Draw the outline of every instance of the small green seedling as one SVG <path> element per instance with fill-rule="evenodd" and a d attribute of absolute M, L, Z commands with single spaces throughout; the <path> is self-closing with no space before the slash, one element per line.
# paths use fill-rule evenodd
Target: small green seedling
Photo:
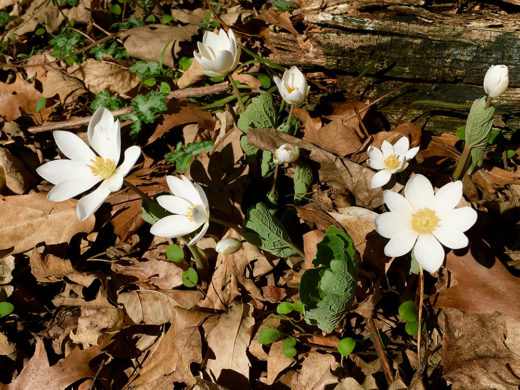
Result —
<path fill-rule="evenodd" d="M 206 141 L 190 143 L 184 146 L 180 140 L 176 145 L 176 149 L 174 152 L 170 152 L 165 155 L 167 163 L 171 164 L 175 163 L 177 170 L 181 173 L 185 172 L 189 167 L 191 163 L 203 150 L 209 152 L 212 148 L 214 144 L 211 140 L 204 140 Z"/>
<path fill-rule="evenodd" d="M 272 343 L 280 339 L 282 335 L 281 336 L 281 332 L 278 329 L 274 328 L 263 328 L 259 333 L 257 338 L 259 343 L 263 345 L 271 344 Z"/>
<path fill-rule="evenodd" d="M 295 355 L 296 357 L 297 352 L 296 348 L 294 348 L 297 343 L 296 339 L 292 337 L 288 337 L 290 338 L 285 339 L 282 346 L 282 351 L 284 355 L 288 358 L 294 358 Z"/>
<path fill-rule="evenodd" d="M 189 268 L 189 269 L 183 272 L 181 277 L 183 285 L 190 288 L 196 286 L 198 282 L 199 277 L 197 271 L 193 268 Z"/>
<path fill-rule="evenodd" d="M 4 301 L 5 302 L 0 302 L 0 317 L 2 317 L 6 316 L 10 314 L 14 311 L 14 306 L 10 302 Z"/>
<path fill-rule="evenodd" d="M 292 303 L 290 302 L 281 302 L 277 307 L 277 313 L 283 315 L 288 314 L 292 312 L 294 308 Z"/>
<path fill-rule="evenodd" d="M 355 340 L 350 337 L 347 337 L 340 340 L 337 347 L 338 351 L 344 356 L 347 356 L 352 353 L 355 348 L 356 343 Z"/>
<path fill-rule="evenodd" d="M 184 258 L 184 253 L 182 249 L 179 245 L 173 244 L 167 248 L 166 254 L 169 260 L 173 262 L 180 262 L 185 259 Z"/>
<path fill-rule="evenodd" d="M 398 310 L 401 317 L 406 321 L 405 328 L 406 333 L 412 336 L 416 336 L 418 332 L 418 310 L 416 305 L 414 301 L 409 300 L 404 302 L 400 305 Z M 425 322 L 423 318 L 422 322 L 424 330 Z"/>
<path fill-rule="evenodd" d="M 293 309 L 303 315 L 304 313 L 304 307 L 302 302 L 298 300 L 293 303 Z"/>

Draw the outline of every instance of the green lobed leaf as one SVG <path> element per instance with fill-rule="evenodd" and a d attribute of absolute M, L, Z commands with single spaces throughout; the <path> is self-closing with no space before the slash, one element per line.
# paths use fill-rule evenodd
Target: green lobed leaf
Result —
<path fill-rule="evenodd" d="M 160 92 L 152 91 L 145 96 L 141 94 L 137 95 L 132 102 L 132 106 L 133 106 L 136 114 L 139 119 L 146 123 L 153 123 L 156 113 L 162 112 L 168 110 L 165 102 L 166 98 L 166 95 Z"/>
<path fill-rule="evenodd" d="M 281 302 L 281 303 L 277 305 L 277 309 L 276 309 L 278 314 L 282 314 L 283 315 L 291 313 L 293 310 L 293 304 L 290 302 Z"/>
<path fill-rule="evenodd" d="M 276 120 L 277 116 L 272 94 L 268 93 L 261 93 L 258 97 L 253 98 L 246 108 L 245 112 L 241 113 L 237 125 L 243 131 L 247 131 L 247 129 L 252 123 L 255 128 L 276 128 Z"/>
<path fill-rule="evenodd" d="M 244 226 L 256 234 L 247 234 L 244 238 L 254 245 L 277 256 L 286 257 L 293 255 L 297 253 L 292 244 L 284 227 L 278 219 L 272 215 L 263 203 L 258 203 L 248 210 Z"/>
<path fill-rule="evenodd" d="M 259 333 L 257 339 L 260 344 L 264 345 L 272 343 L 280 339 L 281 335 L 281 333 L 278 329 L 274 328 L 263 328 Z"/>
<path fill-rule="evenodd" d="M 288 358 L 294 358 L 295 355 L 296 357 L 297 352 L 296 348 L 294 348 L 297 342 L 297 341 L 294 337 L 290 337 L 286 339 L 285 339 L 282 346 L 282 351 L 284 355 Z"/>
<path fill-rule="evenodd" d="M 410 300 L 409 300 L 402 303 L 401 304 L 398 309 L 399 315 L 406 321 L 418 321 L 418 310 L 416 305 L 414 301 Z"/>
<path fill-rule="evenodd" d="M 465 128 L 465 138 L 466 142 L 471 148 L 471 163 L 466 174 L 471 174 L 476 167 L 480 167 L 482 165 L 485 149 L 488 144 L 489 139 L 493 122 L 494 114 L 495 110 L 493 106 L 486 109 L 485 108 L 487 98 L 485 96 L 479 99 L 476 99 L 473 103 L 468 116 Z"/>
<path fill-rule="evenodd" d="M 294 182 L 294 199 L 295 203 L 299 203 L 304 200 L 307 195 L 310 191 L 314 179 L 312 170 L 308 163 L 299 160 L 295 165 L 294 176 L 293 180 Z"/>
<path fill-rule="evenodd" d="M 198 275 L 197 271 L 193 268 L 189 268 L 189 269 L 183 272 L 181 278 L 183 285 L 190 288 L 196 286 L 198 282 Z"/>
<path fill-rule="evenodd" d="M 348 337 L 340 340 L 337 347 L 338 351 L 344 356 L 347 356 L 352 353 L 355 348 L 356 343 L 354 339 Z"/>

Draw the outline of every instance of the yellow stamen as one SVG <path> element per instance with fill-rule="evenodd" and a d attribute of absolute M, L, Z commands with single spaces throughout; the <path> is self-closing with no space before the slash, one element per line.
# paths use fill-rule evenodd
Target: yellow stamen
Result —
<path fill-rule="evenodd" d="M 411 226 L 414 231 L 420 234 L 429 234 L 433 232 L 439 225 L 440 220 L 434 211 L 428 208 L 424 208 L 415 212 L 412 216 Z"/>
<path fill-rule="evenodd" d="M 391 154 L 384 160 L 384 164 L 387 169 L 389 170 L 393 170 L 397 168 L 400 164 L 399 157 L 395 154 Z"/>
<path fill-rule="evenodd" d="M 115 173 L 116 169 L 116 162 L 112 160 L 108 159 L 104 159 L 98 156 L 93 159 L 91 159 L 92 165 L 87 165 L 95 176 L 100 176 L 104 180 L 109 178 Z"/>
<path fill-rule="evenodd" d="M 192 223 L 194 221 L 194 217 L 192 211 L 194 207 L 193 205 L 191 206 L 189 206 L 185 215 Z"/>

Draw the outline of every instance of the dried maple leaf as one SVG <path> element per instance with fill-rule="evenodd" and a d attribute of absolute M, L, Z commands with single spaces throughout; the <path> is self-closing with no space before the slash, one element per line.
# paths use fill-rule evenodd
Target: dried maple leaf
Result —
<path fill-rule="evenodd" d="M 25 112 L 42 121 L 47 119 L 50 113 L 49 109 L 43 108 L 39 113 L 36 111 L 38 99 L 42 98 L 42 94 L 37 90 L 36 90 L 32 84 L 25 81 L 19 72 L 16 76 L 15 82 L 11 84 L 7 84 L 0 82 L 0 117 L 3 117 L 7 121 L 11 121 L 18 118 L 22 113 L 21 111 Z"/>
<path fill-rule="evenodd" d="M 20 159 L 12 155 L 8 149 L 0 148 L 0 190 L 4 185 L 14 193 L 20 195 L 25 193 L 38 182 Z"/>
<path fill-rule="evenodd" d="M 449 307 L 472 313 L 490 313 L 500 312 L 520 321 L 520 279 L 510 274 L 502 263 L 490 253 L 489 247 L 482 247 L 475 245 L 465 255 L 457 255 L 452 251 L 446 255 L 446 268 L 455 274 L 457 283 L 456 285 L 440 292 L 435 303 L 437 307 Z M 476 255 L 478 261 L 472 256 Z"/>
<path fill-rule="evenodd" d="M 304 139 L 326 150 L 339 156 L 344 156 L 354 153 L 359 150 L 362 144 L 361 139 L 355 128 L 345 125 L 341 119 L 336 119 L 318 130 L 306 129 Z"/>
<path fill-rule="evenodd" d="M 478 169 L 471 177 L 474 184 L 480 188 L 490 193 L 494 193 L 497 188 L 502 187 L 508 184 L 520 184 L 520 176 L 518 173 L 510 172 L 497 167 L 493 167 L 489 170 L 483 169 Z"/>

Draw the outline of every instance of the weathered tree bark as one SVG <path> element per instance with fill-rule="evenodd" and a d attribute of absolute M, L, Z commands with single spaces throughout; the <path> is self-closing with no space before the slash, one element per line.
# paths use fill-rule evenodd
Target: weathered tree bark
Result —
<path fill-rule="evenodd" d="M 473 100 L 484 95 L 482 84 L 487 69 L 494 64 L 507 64 L 510 72 L 510 88 L 496 102 L 497 115 L 495 126 L 514 131 L 520 128 L 520 66 L 520 38 L 518 14 L 481 12 L 477 14 L 455 15 L 444 15 L 419 7 L 423 2 L 388 0 L 346 1 L 339 7 L 346 12 L 338 15 L 328 12 L 312 13 L 299 15 L 308 27 L 304 35 L 297 36 L 282 32 L 272 32 L 268 43 L 273 51 L 270 59 L 283 65 L 336 71 L 337 81 L 331 87 L 333 92 L 347 94 L 351 91 L 350 99 L 374 100 L 406 82 L 412 85 L 378 105 L 380 111 L 396 119 L 405 114 L 403 121 L 413 120 L 435 133 L 456 131 L 457 127 L 464 125 L 469 107 Z M 456 108 L 434 107 L 431 103 L 411 104 L 421 100 L 435 100 L 468 105 Z M 402 5 L 383 6 L 390 3 L 413 4 L 417 6 Z"/>

